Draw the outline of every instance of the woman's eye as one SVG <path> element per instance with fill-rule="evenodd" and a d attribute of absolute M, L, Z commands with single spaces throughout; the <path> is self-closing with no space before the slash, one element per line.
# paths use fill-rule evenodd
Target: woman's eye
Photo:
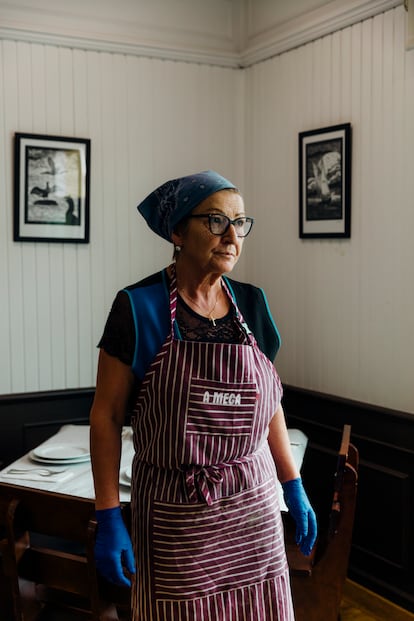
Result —
<path fill-rule="evenodd" d="M 220 216 L 211 216 L 211 221 L 216 224 L 222 224 L 223 222 L 223 218 Z"/>

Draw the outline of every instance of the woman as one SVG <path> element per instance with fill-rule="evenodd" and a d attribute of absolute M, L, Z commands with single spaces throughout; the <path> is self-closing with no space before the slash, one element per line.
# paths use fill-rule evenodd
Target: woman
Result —
<path fill-rule="evenodd" d="M 297 524 L 297 540 L 304 554 L 309 554 L 316 536 L 316 521 L 293 460 L 281 404 L 282 388 L 272 362 L 280 341 L 261 289 L 225 278 L 236 263 L 254 220 L 245 215 L 243 199 L 234 185 L 212 170 L 166 182 L 137 207 L 151 228 L 174 245 L 175 262 L 166 269 L 118 293 L 101 340 L 96 394 L 91 413 L 91 451 L 95 484 L 98 530 L 95 554 L 98 570 L 111 581 L 128 585 L 130 576 L 137 572 L 132 581 L 133 621 L 231 621 L 294 620 L 276 484 L 277 476 L 282 483 L 286 502 Z M 132 474 L 132 545 L 120 515 L 118 484 L 122 424 L 132 396 L 134 396 L 133 423 L 135 451 Z"/>

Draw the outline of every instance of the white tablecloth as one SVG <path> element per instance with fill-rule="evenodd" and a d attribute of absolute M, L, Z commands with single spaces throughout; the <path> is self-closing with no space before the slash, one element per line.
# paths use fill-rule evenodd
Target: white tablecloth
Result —
<path fill-rule="evenodd" d="M 94 498 L 94 488 L 90 461 L 67 465 L 43 465 L 32 460 L 30 452 L 0 471 L 0 482 L 19 484 L 18 485 L 92 499 Z M 54 444 L 67 444 L 82 448 L 89 449 L 89 425 L 64 425 L 57 433 L 40 445 L 43 447 Z M 306 436 L 302 431 L 295 429 L 289 429 L 288 431 L 295 463 L 301 468 L 308 440 Z M 120 471 L 131 466 L 134 453 L 132 438 L 132 431 L 130 427 L 124 427 L 122 435 L 122 451 Z M 130 489 L 126 486 L 120 484 L 120 502 L 128 502 L 130 498 Z M 48 467 L 49 469 L 60 473 L 49 477 L 41 477 L 36 468 Z M 279 484 L 279 497 L 282 510 L 288 511 L 283 499 L 281 487 Z M 13 469 L 31 470 L 31 472 L 23 474 L 6 474 Z"/>
<path fill-rule="evenodd" d="M 93 499 L 94 495 L 94 488 L 90 460 L 85 462 L 67 465 L 41 464 L 32 460 L 30 452 L 0 471 L 0 481 L 28 487 Z M 65 425 L 56 433 L 39 446 L 43 447 L 54 444 L 68 444 L 82 448 L 89 449 L 89 425 Z M 121 470 L 129 466 L 132 462 L 134 452 L 132 440 L 132 431 L 130 427 L 124 427 L 122 435 L 122 445 Z M 44 467 L 54 471 L 62 471 L 59 475 L 47 477 L 41 477 L 36 469 Z M 124 486 L 120 486 L 120 502 L 127 502 L 130 498 L 130 489 Z M 7 474 L 10 469 L 31 469 L 32 473 L 21 475 Z"/>

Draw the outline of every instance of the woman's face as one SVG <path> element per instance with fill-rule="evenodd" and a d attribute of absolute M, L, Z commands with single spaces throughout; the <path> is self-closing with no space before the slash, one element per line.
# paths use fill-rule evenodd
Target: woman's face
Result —
<path fill-rule="evenodd" d="M 227 231 L 221 235 L 215 235 L 210 232 L 208 218 L 194 218 L 190 217 L 183 231 L 173 233 L 172 238 L 175 244 L 181 246 L 180 260 L 190 261 L 191 265 L 203 273 L 224 273 L 231 272 L 237 262 L 241 252 L 244 238 L 237 237 L 234 226 L 230 225 Z M 223 214 L 232 220 L 245 215 L 243 199 L 240 194 L 227 190 L 222 190 L 213 194 L 203 201 L 193 210 L 191 215 L 212 214 Z"/>

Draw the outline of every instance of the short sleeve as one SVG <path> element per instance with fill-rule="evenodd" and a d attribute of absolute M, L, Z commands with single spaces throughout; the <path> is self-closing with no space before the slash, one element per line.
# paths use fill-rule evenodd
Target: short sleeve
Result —
<path fill-rule="evenodd" d="M 103 349 L 110 355 L 114 356 L 127 365 L 132 366 L 135 349 L 135 327 L 129 297 L 124 291 L 119 291 L 116 296 L 106 322 L 103 334 L 97 346 Z"/>

